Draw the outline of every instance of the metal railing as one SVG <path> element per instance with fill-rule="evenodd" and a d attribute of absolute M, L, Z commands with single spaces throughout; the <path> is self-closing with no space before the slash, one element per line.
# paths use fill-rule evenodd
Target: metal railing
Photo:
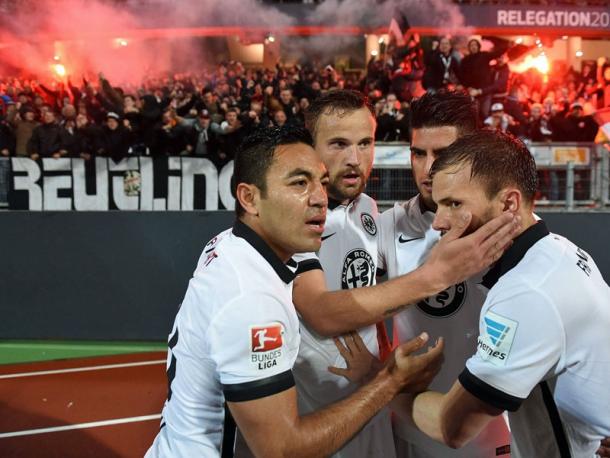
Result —
<path fill-rule="evenodd" d="M 536 199 L 536 206 L 541 207 L 571 210 L 578 209 L 599 209 L 610 206 L 610 144 L 576 143 L 552 143 L 548 144 L 530 144 L 528 147 L 536 159 L 539 183 Z M 412 176 L 409 155 L 409 145 L 404 143 L 381 143 L 376 146 L 377 158 L 367 188 L 367 193 L 377 200 L 379 207 L 390 207 L 394 202 L 407 200 L 418 192 Z"/>

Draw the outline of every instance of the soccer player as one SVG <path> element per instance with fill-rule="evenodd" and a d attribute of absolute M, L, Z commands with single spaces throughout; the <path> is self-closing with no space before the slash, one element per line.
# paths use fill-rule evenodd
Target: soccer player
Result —
<path fill-rule="evenodd" d="M 371 108 L 361 93 L 343 90 L 330 92 L 313 101 L 306 114 L 306 124 L 314 138 L 315 148 L 329 171 L 329 212 L 320 251 L 301 256 L 293 296 L 295 305 L 301 317 L 301 345 L 295 368 L 300 410 L 311 412 L 347 396 L 357 388 L 357 383 L 338 376 L 347 365 L 331 336 L 356 329 L 367 350 L 378 357 L 379 353 L 375 323 L 395 313 L 406 305 L 437 293 L 452 284 L 461 281 L 490 264 L 510 238 L 514 226 L 508 217 L 505 221 L 496 220 L 471 237 L 468 245 L 457 246 L 469 238 L 459 239 L 459 228 L 455 227 L 430 255 L 425 265 L 407 275 L 373 287 L 376 272 L 378 227 L 376 203 L 363 192 L 373 164 L 375 122 Z M 394 451 L 389 415 L 381 413 L 370 423 L 336 456 L 353 458 L 371 456 L 393 457 Z M 497 234 L 493 231 L 505 224 Z M 330 372 L 329 367 L 339 368 Z"/>
<path fill-rule="evenodd" d="M 298 317 L 292 303 L 292 284 L 296 264 L 292 258 L 293 253 L 319 250 L 327 208 L 325 188 L 329 175 L 311 146 L 311 137 L 305 130 L 294 129 L 266 131 L 247 140 L 235 162 L 236 223 L 233 228 L 220 233 L 205 246 L 178 313 L 169 340 L 168 363 L 168 394 L 160 430 L 146 457 L 232 457 L 234 432 L 237 425 L 256 456 L 269 457 L 327 456 L 338 449 L 400 391 L 420 392 L 438 371 L 442 358 L 442 341 L 418 357 L 410 354 L 425 346 L 428 337 L 424 334 L 397 350 L 382 369 L 353 395 L 311 415 L 299 416 L 292 369 L 299 347 Z"/>
<path fill-rule="evenodd" d="M 499 132 L 481 131 L 462 137 L 439 154 L 430 171 L 433 178 L 432 194 L 437 207 L 433 229 L 447 232 L 464 211 L 472 213 L 470 232 L 504 211 L 519 214 L 524 222 L 522 231 L 498 262 L 483 276 L 481 287 L 489 290 L 480 314 L 477 350 L 447 394 L 430 391 L 418 395 L 413 402 L 413 418 L 418 427 L 431 437 L 452 447 L 462 447 L 503 411 L 508 410 L 512 437 L 511 457 L 554 456 L 593 457 L 600 444 L 600 440 L 610 434 L 610 391 L 607 384 L 610 379 L 610 337 L 607 331 L 610 326 L 610 289 L 603 279 L 591 256 L 563 237 L 549 233 L 543 221 L 537 221 L 532 212 L 537 180 L 534 160 L 528 150 L 520 141 Z"/>
<path fill-rule="evenodd" d="M 380 216 L 379 255 L 378 269 L 392 278 L 411 272 L 424 262 L 432 248 L 440 240 L 440 232 L 432 228 L 436 207 L 432 199 L 430 169 L 437 153 L 450 145 L 460 136 L 474 132 L 478 123 L 476 106 L 468 95 L 456 92 L 442 92 L 434 94 L 428 93 L 411 103 L 411 164 L 413 177 L 419 192 L 415 197 L 403 203 L 398 203 Z M 438 375 L 431 384 L 431 389 L 444 392 L 448 391 L 468 358 L 475 351 L 480 309 L 485 299 L 485 293 L 479 289 L 480 273 L 471 278 L 450 287 L 405 309 L 393 317 L 394 339 L 400 342 L 408 341 L 424 329 L 433 336 L 443 336 L 445 340 L 445 361 Z M 399 414 L 395 418 L 396 453 L 398 457 L 420 458 L 443 457 L 484 458 L 509 454 L 510 433 L 502 416 L 497 417 L 468 445 L 458 450 L 453 450 L 423 434 L 410 420 L 408 414 L 402 415 L 397 400 L 392 405 Z"/>

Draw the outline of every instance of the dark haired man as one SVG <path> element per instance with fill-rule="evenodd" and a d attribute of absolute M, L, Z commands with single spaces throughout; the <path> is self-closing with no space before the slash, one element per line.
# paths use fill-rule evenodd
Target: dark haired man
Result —
<path fill-rule="evenodd" d="M 378 356 L 380 352 L 375 324 L 412 303 L 436 293 L 483 269 L 510 239 L 511 223 L 494 235 L 490 236 L 503 222 L 498 220 L 468 240 L 468 244 L 461 245 L 466 239 L 457 240 L 461 232 L 455 230 L 445 238 L 431 254 L 426 264 L 408 275 L 374 287 L 377 262 L 378 212 L 375 202 L 363 192 L 372 167 L 374 150 L 375 120 L 365 97 L 356 91 L 342 90 L 329 92 L 313 101 L 306 114 L 306 125 L 314 137 L 315 148 L 329 172 L 329 212 L 320 251 L 299 256 L 300 264 L 292 298 L 302 319 L 301 333 L 302 343 L 295 368 L 300 407 L 304 412 L 314 411 L 352 393 L 357 387 L 358 383 L 337 376 L 347 366 L 339 349 L 330 337 L 357 329 L 363 344 L 373 355 Z M 336 456 L 340 457 L 393 456 L 394 450 L 388 414 L 381 413 Z M 329 366 L 340 368 L 332 373 L 327 370 Z M 352 342 L 351 336 L 345 343 Z"/>
<path fill-rule="evenodd" d="M 603 437 L 610 435 L 610 392 L 606 386 L 610 376 L 610 339 L 607 330 L 610 325 L 610 291 L 590 255 L 564 238 L 548 232 L 544 223 L 536 220 L 532 212 L 537 182 L 535 163 L 527 148 L 518 140 L 501 132 L 480 131 L 460 138 L 439 154 L 431 169 L 433 198 L 437 206 L 433 229 L 448 232 L 465 211 L 473 215 L 469 231 L 473 231 L 498 214 L 509 212 L 520 215 L 523 222 L 523 230 L 502 257 L 482 278 L 482 287 L 489 290 L 480 314 L 477 350 L 447 394 L 430 391 L 418 395 L 413 402 L 413 418 L 418 427 L 431 437 L 452 447 L 460 447 L 477 435 L 492 420 L 508 410 L 512 437 L 511 457 L 549 456 L 593 457 Z"/>
<path fill-rule="evenodd" d="M 311 146 L 311 136 L 302 129 L 277 129 L 259 133 L 246 140 L 236 158 L 234 174 L 237 220 L 234 226 L 215 237 L 205 246 L 178 313 L 169 340 L 168 363 L 168 396 L 163 411 L 161 429 L 146 457 L 224 457 L 233 455 L 235 426 L 239 428 L 255 456 L 268 457 L 326 456 L 338 449 L 400 391 L 420 392 L 438 371 L 442 357 L 442 341 L 421 356 L 409 356 L 424 346 L 428 336 L 424 334 L 396 351 L 390 362 L 356 393 L 324 410 L 299 417 L 292 369 L 299 347 L 298 317 L 292 303 L 292 283 L 297 265 L 292 258 L 293 253 L 320 249 L 328 200 L 324 188 L 328 181 L 327 172 Z"/>
<path fill-rule="evenodd" d="M 393 208 L 383 213 L 380 218 L 379 253 L 378 267 L 380 272 L 386 272 L 390 279 L 413 271 L 426 260 L 430 251 L 440 239 L 440 232 L 432 228 L 436 207 L 432 197 L 432 182 L 429 176 L 430 168 L 438 153 L 450 145 L 459 137 L 476 131 L 478 124 L 476 104 L 466 94 L 442 91 L 438 93 L 428 93 L 412 102 L 411 120 L 412 125 L 411 158 L 412 173 L 419 193 L 408 201 L 395 204 Z M 424 329 L 434 336 L 443 336 L 446 342 L 445 361 L 441 370 L 431 385 L 432 390 L 447 391 L 461 371 L 465 362 L 475 349 L 480 308 L 486 296 L 479 290 L 480 274 L 476 274 L 470 278 L 416 303 L 393 317 L 394 341 L 405 342 Z M 417 429 L 397 401 L 392 406 L 396 413 L 394 429 L 397 456 L 413 458 L 450 457 L 485 458 L 498 455 L 502 451 L 509 453 L 510 434 L 503 417 L 498 417 L 474 440 L 463 449 L 453 450 L 431 439 Z"/>
<path fill-rule="evenodd" d="M 469 40 L 468 45 L 469 54 L 464 57 L 460 63 L 459 76 L 459 81 L 477 101 L 479 108 L 479 115 L 484 120 L 489 114 L 492 101 L 492 93 L 485 93 L 484 88 L 492 87 L 493 81 L 493 71 L 490 65 L 491 61 L 498 58 L 508 50 L 508 42 L 502 39 L 491 37 L 486 38 L 494 41 L 494 48 L 490 51 L 481 51 L 481 41 L 474 39 Z"/>

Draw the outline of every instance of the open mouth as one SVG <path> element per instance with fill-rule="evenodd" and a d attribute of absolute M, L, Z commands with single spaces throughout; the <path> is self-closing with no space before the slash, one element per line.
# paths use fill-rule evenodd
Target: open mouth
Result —
<path fill-rule="evenodd" d="M 350 171 L 342 176 L 344 182 L 348 184 L 357 184 L 360 178 L 360 174 L 355 171 Z"/>
<path fill-rule="evenodd" d="M 325 222 L 326 218 L 325 215 L 318 215 L 307 220 L 306 223 L 309 228 L 316 233 L 320 235 L 324 232 Z"/>

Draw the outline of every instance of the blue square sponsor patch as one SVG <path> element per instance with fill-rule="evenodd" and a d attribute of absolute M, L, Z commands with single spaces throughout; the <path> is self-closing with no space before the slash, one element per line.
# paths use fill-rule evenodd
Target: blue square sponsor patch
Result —
<path fill-rule="evenodd" d="M 478 353 L 481 358 L 497 366 L 505 366 L 509 355 L 516 332 L 518 326 L 518 322 L 489 311 L 483 317 L 483 331 L 479 337 L 478 342 Z"/>

